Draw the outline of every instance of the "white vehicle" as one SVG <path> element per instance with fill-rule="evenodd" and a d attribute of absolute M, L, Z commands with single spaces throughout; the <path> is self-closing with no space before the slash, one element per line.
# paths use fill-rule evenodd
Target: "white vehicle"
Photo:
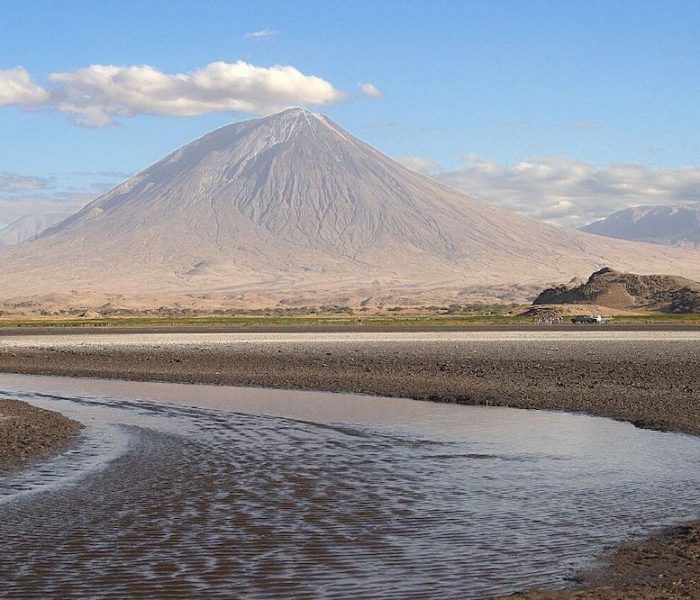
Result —
<path fill-rule="evenodd" d="M 575 324 L 604 324 L 612 322 L 612 317 L 604 316 L 597 314 L 598 315 L 576 316 L 571 319 L 571 322 Z"/>

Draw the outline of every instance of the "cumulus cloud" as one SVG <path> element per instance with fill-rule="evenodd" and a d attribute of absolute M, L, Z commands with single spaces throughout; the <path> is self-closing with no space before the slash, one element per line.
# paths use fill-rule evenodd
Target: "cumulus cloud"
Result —
<path fill-rule="evenodd" d="M 39 215 L 51 213 L 69 213 L 77 210 L 97 196 L 112 188 L 120 181 L 128 177 L 128 172 L 106 171 L 85 171 L 59 174 L 49 177 L 39 177 L 0 172 L 0 226 L 26 215 Z"/>
<path fill-rule="evenodd" d="M 251 39 L 258 40 L 267 39 L 279 36 L 281 32 L 274 30 L 265 29 L 259 31 L 249 32 L 243 35 L 244 39 Z"/>
<path fill-rule="evenodd" d="M 383 98 L 383 94 L 374 84 L 370 83 L 363 83 L 358 85 L 359 86 L 363 94 L 367 97 L 374 99 L 379 99 Z"/>
<path fill-rule="evenodd" d="M 241 61 L 235 63 L 215 62 L 189 73 L 166 74 L 148 65 L 132 66 L 94 65 L 69 72 L 59 72 L 48 75 L 52 86 L 46 90 L 33 84 L 30 74 L 23 68 L 0 72 L 0 105 L 17 105 L 23 107 L 41 107 L 55 109 L 69 116 L 74 123 L 88 127 L 102 127 L 113 125 L 118 117 L 131 117 L 141 114 L 182 117 L 217 112 L 237 112 L 264 114 L 277 111 L 289 106 L 331 104 L 344 100 L 347 96 L 321 77 L 305 74 L 291 66 L 260 67 Z"/>
<path fill-rule="evenodd" d="M 4 70 L 0 70 L 0 106 L 7 106 L 16 104 L 27 108 L 43 104 L 49 100 L 49 94 L 46 90 L 34 83 L 30 74 L 27 70 L 21 67 Z"/>
<path fill-rule="evenodd" d="M 585 162 L 563 157 L 541 157 L 526 160 L 513 165 L 502 165 L 474 155 L 469 155 L 461 168 L 449 171 L 426 171 L 433 161 L 427 161 L 421 170 L 421 162 L 415 162 L 415 169 L 431 173 L 440 183 L 504 208 L 546 221 L 577 227 L 606 216 L 615 211 L 632 206 L 674 204 L 700 201 L 700 167 L 692 166 L 663 169 L 631 164 L 612 164 L 599 169 Z M 411 164 L 403 160 L 406 167 Z"/>
<path fill-rule="evenodd" d="M 134 173 L 123 171 L 107 170 L 105 171 L 75 171 L 70 173 L 70 175 L 84 177 L 103 177 L 117 179 L 122 180 L 130 177 Z"/>
<path fill-rule="evenodd" d="M 27 176 L 5 172 L 0 172 L 0 192 L 9 193 L 23 192 L 24 193 L 45 189 L 50 186 L 50 180 L 46 178 Z"/>
<path fill-rule="evenodd" d="M 397 162 L 412 170 L 425 175 L 433 175 L 438 174 L 444 169 L 439 163 L 427 158 L 415 156 L 410 156 L 408 157 L 404 157 L 397 159 Z"/>

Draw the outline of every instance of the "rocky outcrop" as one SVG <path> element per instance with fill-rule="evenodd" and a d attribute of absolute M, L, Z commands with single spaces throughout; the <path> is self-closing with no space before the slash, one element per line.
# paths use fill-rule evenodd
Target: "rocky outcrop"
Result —
<path fill-rule="evenodd" d="M 666 275 L 641 275 L 616 271 L 610 268 L 604 268 L 592 274 L 586 283 L 578 286 L 569 286 L 563 285 L 546 289 L 535 299 L 534 305 L 561 304 L 594 304 L 616 309 L 648 309 L 679 313 L 700 312 L 700 283 L 676 276 Z"/>

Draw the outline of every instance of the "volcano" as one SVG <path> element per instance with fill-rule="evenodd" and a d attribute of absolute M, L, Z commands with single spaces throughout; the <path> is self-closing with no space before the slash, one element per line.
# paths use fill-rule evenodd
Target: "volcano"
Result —
<path fill-rule="evenodd" d="M 1 298 L 71 298 L 98 303 L 108 296 L 153 302 L 176 301 L 190 304 L 255 305 L 381 302 L 415 302 L 504 298 L 515 299 L 543 285 L 567 281 L 607 265 L 640 273 L 667 272 L 700 279 L 700 252 L 610 239 L 553 226 L 498 208 L 445 187 L 406 168 L 355 137 L 324 116 L 301 109 L 291 109 L 277 114 L 223 127 L 183 147 L 128 180 L 30 241 L 24 242 L 0 252 Z"/>

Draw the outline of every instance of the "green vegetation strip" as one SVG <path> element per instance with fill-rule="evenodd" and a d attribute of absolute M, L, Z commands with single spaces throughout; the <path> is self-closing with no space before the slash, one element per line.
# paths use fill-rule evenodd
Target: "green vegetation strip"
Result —
<path fill-rule="evenodd" d="M 389 327 L 393 326 L 438 327 L 517 325 L 531 325 L 533 320 L 529 317 L 506 315 L 415 315 L 367 316 L 359 317 L 347 315 L 332 315 L 311 317 L 247 316 L 157 317 L 152 316 L 53 319 L 49 318 L 23 319 L 0 319 L 0 328 L 63 327 L 88 327 L 92 328 L 105 327 L 179 327 L 183 326 L 252 328 L 261 327 L 369 327 L 376 326 Z M 681 315 L 667 314 L 653 314 L 651 315 L 634 315 L 615 317 L 614 324 L 677 324 L 700 325 L 700 314 Z M 568 324 L 569 318 L 564 316 L 564 323 Z M 547 329 L 547 325 L 541 327 Z"/>
<path fill-rule="evenodd" d="M 499 316 L 377 316 L 360 318 L 348 316 L 282 317 L 211 317 L 206 316 L 177 318 L 163 317 L 76 318 L 70 319 L 0 319 L 0 327 L 152 327 L 203 326 L 261 327 L 294 326 L 328 326 L 409 325 L 452 326 L 466 324 L 528 324 L 532 319 L 512 316 L 505 317 Z"/>

